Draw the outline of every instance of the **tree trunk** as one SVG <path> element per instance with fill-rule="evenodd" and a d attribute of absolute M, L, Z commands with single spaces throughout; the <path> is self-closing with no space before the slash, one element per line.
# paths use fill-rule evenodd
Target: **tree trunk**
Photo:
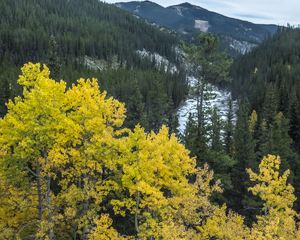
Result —
<path fill-rule="evenodd" d="M 52 207 L 51 190 L 51 178 L 52 177 L 48 176 L 46 178 L 47 183 L 47 187 L 46 198 L 48 209 L 48 215 L 49 233 L 49 240 L 54 240 L 55 238 L 53 227 L 53 212 Z"/>
<path fill-rule="evenodd" d="M 36 171 L 37 185 L 38 202 L 38 218 L 40 222 L 42 220 L 43 210 L 43 199 L 42 188 L 40 172 L 41 172 L 40 168 L 40 164 L 38 163 Z"/>
<path fill-rule="evenodd" d="M 136 200 L 136 204 L 135 219 L 135 229 L 137 233 L 138 235 L 140 231 L 139 228 L 139 223 L 138 216 L 139 212 L 140 196 L 140 192 L 137 192 Z"/>
<path fill-rule="evenodd" d="M 88 240 L 88 228 L 85 226 L 83 229 L 82 236 L 82 240 Z M 88 210 L 89 206 L 89 200 L 87 199 L 84 204 L 83 209 L 83 211 L 85 214 Z"/>
<path fill-rule="evenodd" d="M 53 228 L 53 211 L 51 195 L 51 177 L 49 173 L 47 173 L 46 178 L 46 192 L 45 199 L 47 206 L 48 212 L 47 216 L 48 228 L 49 228 L 48 232 L 48 236 L 49 240 L 54 240 L 55 238 L 55 236 Z M 48 165 L 49 163 L 48 157 L 46 152 L 44 151 L 42 151 L 42 156 L 45 160 L 45 164 Z"/>
<path fill-rule="evenodd" d="M 197 127 L 198 133 L 198 137 L 201 137 L 202 133 L 203 125 L 204 125 L 203 120 L 203 115 L 204 93 L 204 83 L 202 78 L 200 77 L 197 84 L 197 94 L 196 92 L 197 98 L 197 117 L 198 129 Z"/>

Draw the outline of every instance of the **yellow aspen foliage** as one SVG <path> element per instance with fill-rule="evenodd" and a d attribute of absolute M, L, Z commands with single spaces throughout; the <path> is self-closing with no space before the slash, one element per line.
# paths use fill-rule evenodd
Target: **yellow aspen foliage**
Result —
<path fill-rule="evenodd" d="M 293 209 L 293 205 L 296 199 L 293 186 L 287 183 L 289 173 L 289 169 L 282 174 L 280 174 L 280 165 L 281 161 L 279 156 L 267 155 L 269 156 L 264 157 L 259 166 L 259 173 L 254 173 L 252 170 L 248 169 L 251 181 L 256 182 L 255 186 L 248 189 L 254 194 L 259 197 L 264 201 L 263 214 L 257 217 L 257 223 L 254 224 L 251 230 L 251 239 L 262 240 L 274 240 L 299 239 L 299 234 L 296 223 L 297 215 Z"/>
<path fill-rule="evenodd" d="M 210 170 L 206 163 L 203 168 L 196 169 L 195 176 L 195 181 L 189 186 L 187 194 L 185 194 L 178 196 L 174 196 L 170 201 L 174 207 L 169 213 L 169 217 L 175 222 L 195 227 L 201 226 L 206 218 L 210 216 L 214 211 L 216 207 L 210 202 L 210 198 L 213 193 L 222 192 L 221 186 L 219 181 L 214 182 L 213 176 L 213 171 Z"/>
<path fill-rule="evenodd" d="M 21 70 L 22 74 L 19 76 L 18 83 L 22 86 L 27 87 L 31 87 L 35 86 L 37 81 L 38 81 L 42 78 L 44 79 L 48 79 L 50 75 L 50 71 L 46 65 L 41 66 L 41 64 L 39 64 L 27 63 Z"/>
<path fill-rule="evenodd" d="M 88 239 L 91 240 L 105 240 L 109 239 L 114 240 L 122 240 L 129 239 L 125 237 L 121 237 L 117 231 L 112 227 L 112 221 L 108 215 L 102 215 L 100 218 L 95 221 L 96 226 L 94 230 L 89 234 Z"/>
<path fill-rule="evenodd" d="M 55 167 L 59 169 L 62 177 L 60 184 L 62 191 L 58 194 L 60 207 L 68 211 L 58 217 L 63 220 L 69 223 L 69 227 L 76 225 L 80 235 L 86 235 L 92 227 L 95 216 L 101 209 L 101 204 L 107 195 L 117 187 L 116 182 L 114 180 L 114 174 L 119 164 L 119 150 L 122 140 L 118 137 L 123 131 L 116 130 L 123 124 L 125 110 L 124 105 L 112 98 L 107 98 L 105 92 L 101 93 L 96 79 L 88 80 L 80 79 L 76 85 L 66 92 L 66 109 L 68 120 L 72 122 L 74 126 L 73 130 L 70 129 L 70 138 L 67 138 L 64 133 L 57 138 L 55 148 L 51 149 L 49 156 Z"/>
<path fill-rule="evenodd" d="M 45 66 L 30 63 L 23 66 L 19 82 L 24 88 L 22 97 L 18 97 L 8 103 L 8 113 L 0 122 L 0 137 L 1 173 L 20 188 L 15 191 L 23 192 L 29 189 L 22 182 L 29 182 L 33 190 L 27 194 L 38 197 L 32 206 L 36 211 L 35 217 L 27 209 L 27 214 L 38 220 L 36 237 L 47 239 L 52 239 L 65 232 L 55 229 L 73 229 L 74 233 L 85 237 L 93 226 L 93 221 L 98 214 L 103 199 L 116 185 L 111 178 L 112 173 L 117 167 L 119 141 L 118 137 L 121 133 L 118 129 L 122 124 L 125 118 L 125 109 L 123 104 L 111 98 L 107 98 L 105 92 L 101 93 L 96 79 L 88 80 L 81 79 L 68 90 L 64 81 L 57 82 L 51 79 L 49 69 Z"/>
<path fill-rule="evenodd" d="M 14 101 L 9 101 L 7 105 L 8 109 L 8 113 L 4 118 L 0 120 L 0 152 L 2 173 L 7 179 L 20 187 L 18 191 L 23 192 L 27 190 L 27 186 L 21 183 L 29 181 L 35 190 L 29 194 L 38 197 L 37 205 L 30 207 L 38 209 L 36 217 L 39 221 L 38 232 L 43 232 L 42 222 L 46 219 L 49 224 L 46 230 L 51 237 L 53 233 L 52 225 L 53 221 L 53 194 L 50 190 L 51 180 L 55 175 L 50 170 L 50 162 L 48 156 L 48 152 L 54 145 L 56 140 L 57 134 L 61 132 L 63 127 L 62 122 L 65 122 L 64 105 L 64 94 L 66 87 L 65 82 L 57 82 L 49 79 L 49 69 L 45 66 L 41 67 L 41 64 L 33 64 L 29 63 L 22 68 L 22 74 L 19 78 L 19 83 L 24 87 L 23 96 L 15 98 Z"/>
<path fill-rule="evenodd" d="M 0 175 L 0 235 L 0 239 L 23 239 L 27 236 L 33 234 L 37 224 L 37 219 L 33 216 L 37 216 L 37 209 L 33 206 L 37 206 L 37 200 L 36 196 L 32 195 L 31 192 L 34 188 L 30 189 L 30 185 L 27 185 L 27 189 L 25 190 L 18 188 L 11 183 L 1 174 L 2 170 L 1 168 Z"/>
<path fill-rule="evenodd" d="M 200 234 L 199 239 L 205 239 L 210 240 L 208 239 L 230 240 L 245 240 L 249 239 L 249 230 L 244 224 L 244 218 L 241 216 L 231 211 L 227 212 L 227 208 L 225 205 L 216 209 L 207 220 L 204 225 L 199 228 Z"/>
<path fill-rule="evenodd" d="M 161 233 L 160 235 L 161 239 L 166 239 L 164 240 L 171 239 L 178 240 L 199 239 L 199 235 L 197 235 L 196 231 L 192 229 L 187 227 L 183 224 L 178 224 L 177 222 L 173 221 L 166 221 L 161 223 L 161 230 L 160 228 Z"/>
<path fill-rule="evenodd" d="M 147 135 L 142 128 L 138 126 L 128 136 L 122 158 L 124 162 L 123 167 L 123 174 L 121 178 L 121 195 L 125 196 L 120 199 L 115 199 L 111 201 L 116 213 L 125 217 L 127 212 L 135 218 L 135 229 L 139 237 L 143 239 L 150 237 L 158 238 L 160 234 L 159 227 L 160 222 L 164 221 L 167 215 L 175 206 L 172 205 L 172 199 L 181 196 L 188 195 L 192 188 L 187 177 L 191 174 L 195 172 L 195 160 L 189 157 L 189 154 L 183 145 L 179 144 L 177 139 L 173 134 L 170 138 L 168 130 L 165 126 L 156 134 L 153 132 Z"/>

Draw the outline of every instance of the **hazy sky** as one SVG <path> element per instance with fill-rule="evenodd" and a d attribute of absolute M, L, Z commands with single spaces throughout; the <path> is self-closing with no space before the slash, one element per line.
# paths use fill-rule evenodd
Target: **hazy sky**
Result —
<path fill-rule="evenodd" d="M 185 2 L 189 2 L 207 9 L 213 11 L 220 13 L 224 15 L 232 17 L 246 20 L 251 21 L 257 23 L 272 23 L 276 24 L 285 25 L 289 23 L 293 25 L 300 25 L 300 0 L 180 0 L 152 0 L 152 1 L 164 6 L 168 6 Z M 122 1 L 122 0 L 110 0 L 105 0 L 106 2 L 113 3 Z"/>

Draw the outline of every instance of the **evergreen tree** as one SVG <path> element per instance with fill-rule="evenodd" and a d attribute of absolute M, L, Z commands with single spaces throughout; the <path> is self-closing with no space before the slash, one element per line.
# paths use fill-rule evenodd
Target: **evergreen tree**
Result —
<path fill-rule="evenodd" d="M 289 133 L 291 137 L 293 140 L 293 146 L 296 151 L 300 154 L 300 102 L 297 102 L 296 100 L 292 103 L 291 107 L 289 115 L 290 115 L 290 126 Z"/>
<path fill-rule="evenodd" d="M 231 62 L 226 55 L 222 54 L 218 51 L 218 47 L 219 43 L 217 38 L 211 34 L 203 34 L 198 35 L 197 45 L 188 46 L 184 46 L 190 60 L 194 66 L 193 71 L 196 77 L 193 82 L 191 92 L 197 103 L 196 105 L 197 135 L 198 156 L 198 161 L 202 162 L 206 160 L 202 157 L 207 150 L 208 120 L 208 111 L 211 115 L 211 109 L 208 105 L 208 102 L 214 97 L 210 90 L 209 82 L 213 82 L 213 80 L 221 81 L 228 81 L 229 77 L 229 69 Z"/>
<path fill-rule="evenodd" d="M 269 131 L 268 126 L 266 120 L 262 119 L 259 125 L 258 126 L 257 145 L 257 149 L 256 153 L 257 159 L 261 159 L 268 154 L 269 149 L 268 144 L 269 140 Z"/>
<path fill-rule="evenodd" d="M 224 132 L 224 139 L 225 151 L 229 156 L 233 156 L 233 144 L 234 126 L 234 122 L 233 124 L 234 119 L 234 115 L 233 108 L 232 100 L 231 97 L 228 101 L 228 110 L 226 116 L 226 120 Z"/>
<path fill-rule="evenodd" d="M 131 93 L 126 105 L 127 106 L 127 110 L 128 112 L 126 120 L 125 125 L 132 129 L 139 123 L 144 127 L 146 127 L 146 122 L 144 108 L 144 104 L 143 97 L 140 91 L 137 80 L 135 79 L 134 78 Z"/>
<path fill-rule="evenodd" d="M 257 169 L 258 164 L 256 160 L 254 149 L 255 149 L 255 145 L 250 126 L 249 115 L 249 102 L 243 101 L 239 106 L 239 108 L 237 116 L 237 120 L 234 138 L 234 156 L 237 162 L 236 166 L 234 168 L 233 173 L 235 202 L 233 206 L 237 208 L 236 210 L 244 213 L 249 218 L 247 219 L 251 221 L 257 212 L 258 203 L 256 201 L 247 191 L 248 187 L 250 187 L 250 183 L 246 176 L 246 172 L 245 169 L 248 168 Z"/>
<path fill-rule="evenodd" d="M 288 118 L 287 120 L 281 112 L 277 114 L 276 114 L 272 123 L 269 130 L 268 144 L 268 148 L 266 151 L 271 154 L 281 156 L 281 159 L 282 169 L 285 170 L 290 168 L 289 163 L 290 162 L 295 161 L 295 152 L 294 154 L 291 147 L 292 143 L 292 140 L 288 134 L 289 130 L 289 125 Z"/>
<path fill-rule="evenodd" d="M 266 120 L 267 124 L 271 124 L 278 110 L 278 96 L 276 90 L 276 89 L 271 83 L 267 88 L 263 105 L 263 109 L 262 114 L 264 119 Z"/>
<path fill-rule="evenodd" d="M 183 140 L 184 143 L 188 150 L 189 149 L 191 152 L 192 156 L 198 156 L 198 147 L 197 142 L 198 138 L 197 129 L 197 124 L 195 120 L 194 119 L 193 114 L 189 113 L 188 119 L 184 133 Z"/>
<path fill-rule="evenodd" d="M 54 79 L 59 79 L 60 75 L 61 66 L 61 62 L 59 58 L 59 53 L 58 55 L 59 50 L 58 45 L 53 35 L 50 36 L 49 44 L 49 48 L 47 64 L 52 71 L 51 72 L 51 77 Z"/>
<path fill-rule="evenodd" d="M 11 96 L 11 83 L 9 81 L 5 80 L 1 82 L 0 83 L 0 117 L 1 117 L 5 115 L 7 111 L 6 103 L 7 103 Z"/>
<path fill-rule="evenodd" d="M 214 151 L 223 151 L 223 147 L 221 139 L 221 131 L 223 128 L 223 123 L 221 119 L 217 108 L 215 107 L 214 106 L 211 118 L 211 128 L 209 136 L 210 134 L 211 149 Z"/>
<path fill-rule="evenodd" d="M 157 131 L 162 125 L 165 121 L 168 104 L 167 97 L 166 93 L 163 90 L 163 86 L 162 84 L 157 77 L 154 77 L 153 82 L 152 81 L 153 88 L 149 91 L 148 96 L 148 98 L 146 104 L 147 114 L 149 122 L 148 127 L 149 125 L 149 129 Z"/>
<path fill-rule="evenodd" d="M 175 108 L 174 103 L 172 97 L 169 97 L 169 99 L 167 109 L 167 122 L 166 120 L 167 125 L 169 128 L 170 133 L 175 133 L 177 135 L 179 134 L 178 129 L 179 125 L 177 113 L 177 109 Z"/>

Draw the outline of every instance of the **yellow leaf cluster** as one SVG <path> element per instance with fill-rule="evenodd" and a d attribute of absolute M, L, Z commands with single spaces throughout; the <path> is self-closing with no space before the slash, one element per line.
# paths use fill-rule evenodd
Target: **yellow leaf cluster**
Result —
<path fill-rule="evenodd" d="M 286 171 L 280 176 L 280 165 L 281 161 L 279 156 L 267 155 L 269 156 L 264 157 L 259 166 L 259 173 L 257 174 L 250 170 L 248 172 L 252 181 L 257 182 L 257 184 L 249 189 L 253 194 L 259 196 L 264 202 L 264 206 L 263 210 L 265 214 L 257 217 L 258 221 L 253 226 L 251 230 L 251 239 L 264 240 L 279 239 L 277 240 L 286 239 L 299 239 L 299 231 L 297 228 L 297 215 L 293 208 L 293 203 L 295 202 L 296 198 L 294 194 L 294 188 L 289 184 L 287 182 L 289 171 Z"/>
<path fill-rule="evenodd" d="M 18 82 L 23 88 L 23 95 L 8 102 L 8 113 L 0 122 L 0 239 L 70 239 L 70 236 L 80 239 L 102 240 L 109 239 L 164 239 L 168 240 L 193 239 L 245 240 L 300 239 L 297 214 L 293 209 L 293 204 L 296 200 L 293 187 L 287 182 L 289 170 L 280 175 L 280 158 L 275 156 L 266 156 L 259 166 L 259 173 L 248 170 L 251 179 L 256 185 L 249 190 L 264 201 L 263 215 L 257 216 L 257 222 L 251 227 L 244 226 L 244 218 L 222 206 L 213 203 L 209 200 L 214 192 L 222 192 L 220 182 L 213 179 L 213 173 L 207 165 L 197 169 L 195 160 L 178 140 L 175 135 L 170 135 L 167 127 L 163 126 L 158 133 L 147 133 L 138 125 L 132 131 L 123 127 L 126 111 L 124 105 L 100 90 L 97 79 L 80 79 L 68 89 L 64 81 L 57 82 L 49 77 L 50 73 L 48 68 L 39 64 L 27 63 L 22 69 Z M 116 224 L 112 219 L 122 219 L 130 228 L 134 236 L 121 236 L 117 230 Z M 254 111 L 250 120 L 250 127 L 253 129 L 258 117 Z"/>

